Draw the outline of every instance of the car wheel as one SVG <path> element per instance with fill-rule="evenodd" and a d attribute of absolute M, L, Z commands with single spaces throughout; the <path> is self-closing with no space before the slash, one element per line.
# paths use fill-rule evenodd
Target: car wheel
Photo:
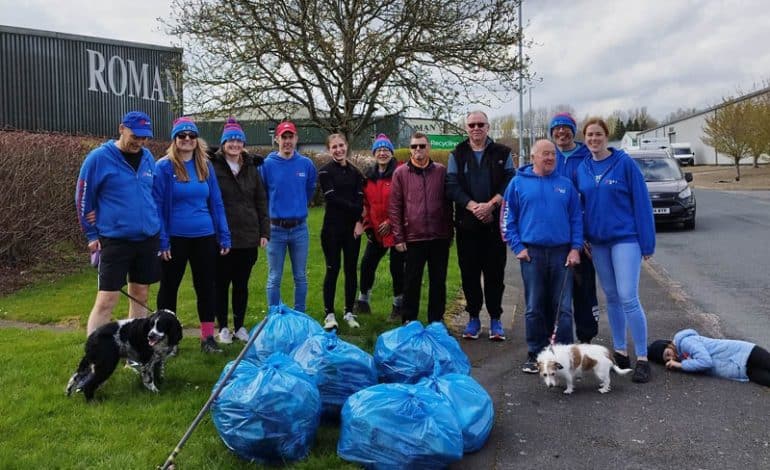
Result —
<path fill-rule="evenodd" d="M 693 217 L 692 219 L 684 222 L 684 229 L 689 230 L 693 230 L 695 227 L 695 218 Z"/>

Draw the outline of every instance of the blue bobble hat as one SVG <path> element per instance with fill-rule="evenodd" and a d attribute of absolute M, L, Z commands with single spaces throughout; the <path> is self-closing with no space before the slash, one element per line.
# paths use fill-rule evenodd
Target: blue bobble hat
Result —
<path fill-rule="evenodd" d="M 553 116 L 549 126 L 549 135 L 552 135 L 555 127 L 560 126 L 565 126 L 569 127 L 572 131 L 573 135 L 577 135 L 576 123 L 573 117 L 568 113 L 560 113 Z"/>
<path fill-rule="evenodd" d="M 131 130 L 135 136 L 153 138 L 152 124 L 150 118 L 146 113 L 139 111 L 132 111 L 123 116 L 122 125 Z"/>
<path fill-rule="evenodd" d="M 186 117 L 181 117 L 174 121 L 171 133 L 171 138 L 174 139 L 176 138 L 177 134 L 187 131 L 195 133 L 197 137 L 199 133 L 198 129 L 195 123 L 190 118 Z"/>
<path fill-rule="evenodd" d="M 235 119 L 234 117 L 229 117 L 226 122 L 224 126 L 223 132 L 220 141 L 220 145 L 222 145 L 226 142 L 230 140 L 238 140 L 246 144 L 246 136 L 241 127 Z"/>
<path fill-rule="evenodd" d="M 386 148 L 392 153 L 394 153 L 394 147 L 388 137 L 384 134 L 379 134 L 376 138 L 372 146 L 372 155 L 380 148 Z"/>

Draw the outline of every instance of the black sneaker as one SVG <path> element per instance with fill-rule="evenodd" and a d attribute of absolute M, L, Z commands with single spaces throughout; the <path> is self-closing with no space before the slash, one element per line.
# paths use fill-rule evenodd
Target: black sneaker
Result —
<path fill-rule="evenodd" d="M 536 357 L 533 353 L 528 353 L 527 361 L 523 364 L 522 369 L 523 373 L 534 374 L 539 374 L 539 369 L 537 364 Z"/>
<path fill-rule="evenodd" d="M 629 369 L 630 367 L 630 361 L 628 357 L 617 352 L 613 352 L 613 358 L 615 363 L 619 368 L 624 369 Z"/>
<path fill-rule="evenodd" d="M 650 381 L 651 377 L 651 371 L 649 361 L 645 360 L 637 360 L 634 372 L 632 376 L 632 382 L 639 383 L 646 383 Z"/>
<path fill-rule="evenodd" d="M 387 321 L 390 323 L 397 323 L 401 322 L 401 307 L 394 305 L 393 306 Z"/>
<path fill-rule="evenodd" d="M 201 351 L 205 353 L 222 353 L 223 351 L 215 340 L 213 336 L 208 336 L 206 339 L 201 341 Z"/>
<path fill-rule="evenodd" d="M 359 314 L 370 314 L 371 310 L 370 306 L 368 302 L 363 300 L 356 300 L 354 307 L 354 311 Z"/>

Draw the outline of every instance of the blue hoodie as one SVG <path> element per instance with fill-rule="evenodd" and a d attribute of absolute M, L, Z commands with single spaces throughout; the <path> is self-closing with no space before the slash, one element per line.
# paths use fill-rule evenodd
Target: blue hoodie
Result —
<path fill-rule="evenodd" d="M 560 174 L 571 180 L 577 188 L 576 178 L 577 174 L 577 169 L 584 159 L 591 156 L 591 153 L 587 146 L 580 142 L 575 141 L 576 147 L 572 153 L 567 158 L 556 146 L 557 164 L 556 171 Z"/>
<path fill-rule="evenodd" d="M 638 242 L 643 256 L 653 255 L 655 247 L 655 228 L 652 207 L 644 178 L 636 163 L 624 151 L 610 148 L 611 155 L 602 161 L 585 160 L 577 167 L 577 183 L 584 207 L 584 227 L 586 238 L 589 242 L 599 244 L 612 244 L 631 241 Z"/>
<path fill-rule="evenodd" d="M 155 201 L 152 194 L 153 180 L 155 172 L 155 161 L 149 150 L 144 149 L 137 172 L 127 161 L 113 139 L 92 151 L 87 155 L 81 167 L 75 193 L 75 202 L 79 223 L 89 242 L 94 241 L 101 237 L 115 238 L 133 241 L 140 241 L 157 235 L 160 230 L 160 222 Z M 94 210 L 96 211 L 96 220 L 93 225 L 86 220 L 85 215 Z"/>
<path fill-rule="evenodd" d="M 534 172 L 531 164 L 520 168 L 507 187 L 504 196 L 500 226 L 503 239 L 516 254 L 526 248 L 525 244 L 545 246 L 557 246 L 569 244 L 573 249 L 580 249 L 583 244 L 582 211 L 577 192 L 569 179 L 554 172 L 547 176 L 538 176 Z"/>
<path fill-rule="evenodd" d="M 748 381 L 746 366 L 749 356 L 755 345 L 745 341 L 710 338 L 698 335 L 697 331 L 693 329 L 686 329 L 678 332 L 673 339 L 684 372 L 701 372 L 713 376 L 744 382 Z"/>
<path fill-rule="evenodd" d="M 268 200 L 268 210 L 270 219 L 305 219 L 308 214 L 308 206 L 314 195 L 317 175 L 316 168 L 311 160 L 295 151 L 289 159 L 282 158 L 278 152 L 274 151 L 269 154 L 260 168 L 261 175 L 264 182 Z"/>

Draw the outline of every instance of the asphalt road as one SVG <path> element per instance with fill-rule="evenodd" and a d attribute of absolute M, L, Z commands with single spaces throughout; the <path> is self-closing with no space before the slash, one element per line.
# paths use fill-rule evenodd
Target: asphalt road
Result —
<path fill-rule="evenodd" d="M 495 408 L 495 424 L 485 448 L 452 465 L 452 469 L 760 469 L 770 468 L 770 388 L 667 370 L 653 363 L 651 383 L 634 385 L 628 377 L 612 376 L 612 392 L 602 395 L 594 378 L 585 378 L 570 397 L 544 386 L 539 377 L 522 373 L 520 368 L 526 356 L 521 279 L 517 263 L 509 255 L 503 317 L 509 341 L 494 344 L 483 336 L 477 341 L 459 340 L 472 364 L 472 375 L 491 395 Z M 770 197 L 753 210 L 743 195 L 726 195 L 698 191 L 698 225 L 694 232 L 661 232 L 654 263 L 645 263 L 640 283 L 640 298 L 647 314 L 650 339 L 669 337 L 681 328 L 693 327 L 705 335 L 717 335 L 726 330 L 738 331 L 739 322 L 754 322 L 750 325 L 767 325 L 767 292 L 758 293 L 764 283 L 734 265 L 758 266 L 759 250 L 767 255 L 767 232 L 748 234 L 746 226 L 759 225 L 755 219 L 767 218 Z M 599 335 L 594 342 L 612 347 L 603 302 Z M 682 270 L 660 268 L 673 260 L 668 252 L 685 252 Z M 726 245 L 742 255 L 719 254 L 701 255 L 701 250 Z M 446 319 L 457 328 L 466 321 L 465 315 Z M 706 208 L 711 204 L 731 208 L 727 215 Z M 732 305 L 727 314 L 713 315 L 720 310 L 708 305 Z M 768 327 L 745 337 L 761 338 L 770 332 Z M 733 260 L 730 266 L 722 266 L 719 260 Z M 682 283 L 674 282 L 672 275 L 683 276 Z M 738 242 L 752 243 L 737 251 Z M 741 329 L 755 328 L 744 323 Z M 759 266 L 753 273 L 763 274 Z M 487 316 L 481 323 L 487 328 Z M 701 292 L 710 291 L 704 299 Z"/>
<path fill-rule="evenodd" d="M 658 227 L 656 252 L 653 260 L 657 270 L 665 277 L 672 288 L 681 288 L 681 294 L 688 297 L 699 313 L 717 315 L 720 321 L 721 332 L 724 336 L 743 338 L 770 347 L 770 191 L 727 192 L 701 189 L 696 194 L 698 206 L 695 231 L 684 231 L 678 228 Z"/>

